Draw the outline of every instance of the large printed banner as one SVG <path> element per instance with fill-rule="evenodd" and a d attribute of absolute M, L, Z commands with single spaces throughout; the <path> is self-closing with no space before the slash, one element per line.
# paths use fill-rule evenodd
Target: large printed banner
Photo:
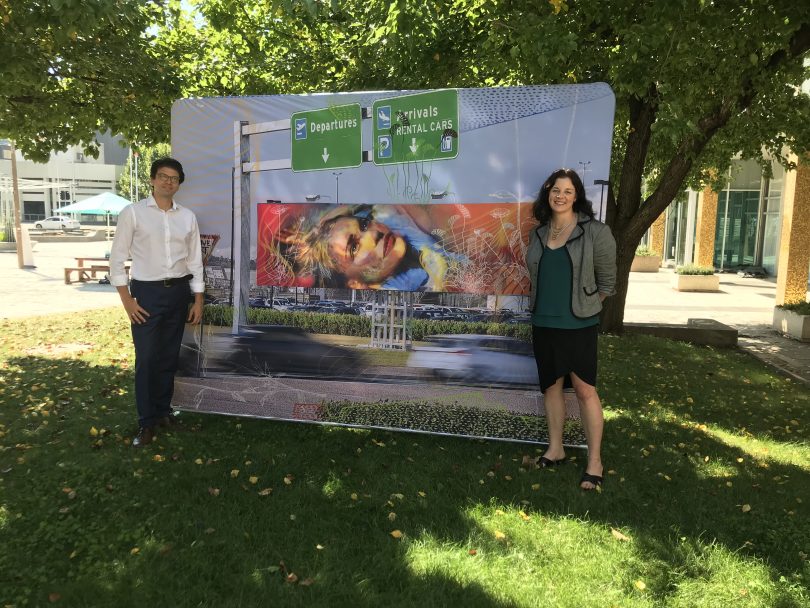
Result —
<path fill-rule="evenodd" d="M 488 294 L 524 295 L 528 291 L 529 281 L 524 260 L 524 253 L 530 227 L 531 204 L 340 205 L 298 204 L 263 204 L 258 207 L 258 245 L 256 279 L 258 285 L 285 287 L 316 287 Z"/>
<path fill-rule="evenodd" d="M 545 178 L 561 166 L 578 171 L 598 218 L 604 217 L 615 100 L 608 84 L 312 94 L 178 100 L 172 108 L 172 155 L 183 162 L 186 178 L 176 198 L 195 212 L 204 238 L 207 324 L 184 335 L 174 402 L 177 407 L 240 415 L 537 442 L 545 441 L 545 420 L 531 345 L 521 339 L 527 326 L 505 325 L 527 315 L 529 279 L 523 259 L 534 220 L 530 209 Z M 387 330 L 412 337 L 409 351 L 394 353 L 377 349 Z M 566 442 L 582 444 L 575 399 L 569 395 Z M 410 302 L 408 313 L 379 305 L 393 294 Z M 491 310 L 511 307 L 514 319 Z M 502 322 L 506 328 L 493 332 L 491 322 Z"/>

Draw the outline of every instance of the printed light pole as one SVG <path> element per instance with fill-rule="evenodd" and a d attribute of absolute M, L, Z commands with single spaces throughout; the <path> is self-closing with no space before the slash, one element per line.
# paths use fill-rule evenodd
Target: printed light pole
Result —
<path fill-rule="evenodd" d="M 333 172 L 331 173 L 335 176 L 336 184 L 335 204 L 339 204 L 339 176 L 342 175 L 342 172 Z"/>

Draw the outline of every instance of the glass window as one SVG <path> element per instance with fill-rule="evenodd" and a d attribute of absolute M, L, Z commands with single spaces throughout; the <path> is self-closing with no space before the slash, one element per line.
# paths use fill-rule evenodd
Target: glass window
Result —
<path fill-rule="evenodd" d="M 750 160 L 744 161 L 733 161 L 731 185 L 731 190 L 760 190 L 762 178 L 762 169 L 758 162 Z"/>
<path fill-rule="evenodd" d="M 715 237 L 715 251 L 713 263 L 717 268 L 729 268 L 754 265 L 755 261 L 760 190 L 724 191 L 718 194 L 718 210 Z"/>

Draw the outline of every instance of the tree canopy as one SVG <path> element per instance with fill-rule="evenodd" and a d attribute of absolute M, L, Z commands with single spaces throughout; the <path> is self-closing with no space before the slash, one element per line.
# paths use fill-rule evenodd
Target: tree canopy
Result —
<path fill-rule="evenodd" d="M 83 143 L 91 154 L 96 152 L 94 133 L 106 129 L 123 134 L 131 141 L 153 142 L 167 139 L 171 102 L 182 94 L 180 73 L 166 46 L 152 32 L 156 25 L 166 23 L 179 13 L 179 4 L 137 0 L 50 0 L 0 0 L 0 136 L 14 139 L 18 148 L 30 159 L 46 161 L 52 150 L 65 150 L 69 145 Z"/>

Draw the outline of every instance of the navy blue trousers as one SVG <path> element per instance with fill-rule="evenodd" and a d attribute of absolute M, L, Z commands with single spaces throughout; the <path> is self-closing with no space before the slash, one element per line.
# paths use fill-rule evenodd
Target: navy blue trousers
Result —
<path fill-rule="evenodd" d="M 130 293 L 149 314 L 145 323 L 130 325 L 135 349 L 135 397 L 140 427 L 153 427 L 160 418 L 170 415 L 174 386 L 174 378 L 178 365 L 179 352 L 187 316 L 190 294 L 188 281 L 181 281 L 169 287 L 132 280 L 130 286 Z"/>

